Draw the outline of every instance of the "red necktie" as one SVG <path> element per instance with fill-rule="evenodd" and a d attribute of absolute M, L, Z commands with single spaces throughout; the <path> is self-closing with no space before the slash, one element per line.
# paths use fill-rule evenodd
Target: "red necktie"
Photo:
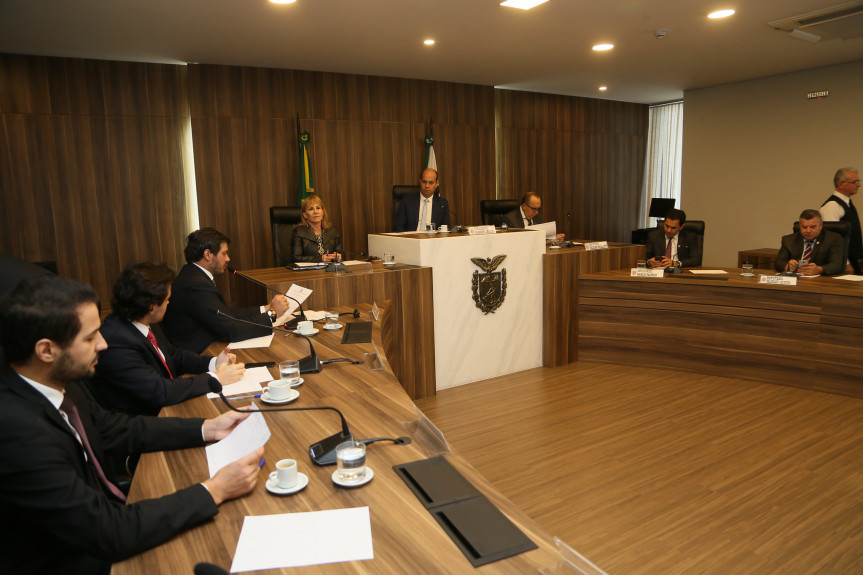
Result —
<path fill-rule="evenodd" d="M 88 461 L 94 469 L 98 478 L 104 489 L 113 495 L 121 501 L 126 502 L 126 495 L 115 485 L 108 480 L 99 462 L 95 456 L 89 442 L 77 409 L 73 402 L 68 396 L 64 396 L 60 409 L 67 415 L 69 422 L 78 434 L 87 454 Z"/>
<path fill-rule="evenodd" d="M 666 237 L 667 241 L 665 252 L 665 257 L 667 258 L 671 258 L 672 254 L 672 238 L 667 238 Z"/>
<path fill-rule="evenodd" d="M 168 367 L 164 358 L 158 347 L 156 338 L 151 328 L 148 332 L 147 337 L 148 341 L 152 344 L 155 349 L 157 354 L 165 367 L 169 375 L 169 377 L 173 379 L 173 376 L 169 367 Z"/>

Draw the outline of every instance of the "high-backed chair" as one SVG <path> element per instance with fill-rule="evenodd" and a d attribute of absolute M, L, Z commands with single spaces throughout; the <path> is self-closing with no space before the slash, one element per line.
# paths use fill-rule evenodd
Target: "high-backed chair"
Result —
<path fill-rule="evenodd" d="M 842 263 L 847 262 L 850 243 L 851 227 L 851 222 L 827 221 L 823 221 L 823 229 L 839 234 L 842 238 Z M 799 232 L 799 221 L 794 221 L 792 228 L 794 233 Z"/>
<path fill-rule="evenodd" d="M 505 199 L 501 200 L 481 200 L 480 204 L 481 220 L 483 225 L 494 225 L 499 227 L 504 220 L 504 216 L 520 207 L 522 201 L 518 199 Z"/>
<path fill-rule="evenodd" d="M 419 194 L 421 190 L 419 184 L 415 185 L 394 185 L 392 189 L 392 222 L 395 222 L 395 218 L 398 206 L 403 198 L 412 194 Z"/>
<path fill-rule="evenodd" d="M 292 228 L 296 225 L 302 222 L 301 208 L 296 206 L 270 206 L 270 213 L 271 232 L 274 257 L 274 265 L 278 267 L 292 264 L 292 255 L 289 250 L 288 253 L 282 253 L 278 239 L 280 230 L 284 228 Z"/>

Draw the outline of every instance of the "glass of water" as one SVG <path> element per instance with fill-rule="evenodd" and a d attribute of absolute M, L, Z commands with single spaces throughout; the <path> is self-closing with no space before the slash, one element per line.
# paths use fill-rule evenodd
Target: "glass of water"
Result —
<path fill-rule="evenodd" d="M 299 384 L 300 374 L 299 360 L 287 360 L 279 362 L 279 369 L 280 379 L 289 381 L 292 387 Z"/>
<path fill-rule="evenodd" d="M 366 474 L 366 444 L 352 440 L 339 444 L 336 449 L 338 470 L 338 478 L 344 482 L 355 482 L 363 480 Z"/>

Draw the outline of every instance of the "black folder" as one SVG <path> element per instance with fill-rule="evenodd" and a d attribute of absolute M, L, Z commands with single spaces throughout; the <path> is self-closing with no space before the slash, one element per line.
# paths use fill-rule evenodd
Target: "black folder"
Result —
<path fill-rule="evenodd" d="M 486 564 L 538 548 L 531 540 L 466 479 L 441 455 L 433 458 L 397 465 L 393 468 L 437 521 L 474 567 Z"/>

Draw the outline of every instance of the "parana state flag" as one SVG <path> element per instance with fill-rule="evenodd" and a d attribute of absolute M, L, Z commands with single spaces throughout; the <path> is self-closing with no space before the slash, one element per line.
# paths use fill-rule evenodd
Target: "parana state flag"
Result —
<path fill-rule="evenodd" d="M 314 193 L 314 187 L 312 171 L 309 154 L 308 147 L 310 140 L 310 135 L 308 131 L 304 131 L 299 133 L 298 137 L 299 141 L 299 168 L 298 201 L 300 205 L 304 199 Z"/>
<path fill-rule="evenodd" d="M 426 148 L 424 169 L 430 168 L 437 171 L 437 166 L 435 154 L 434 149 L 434 137 L 430 134 L 426 136 L 425 141 Z"/>

